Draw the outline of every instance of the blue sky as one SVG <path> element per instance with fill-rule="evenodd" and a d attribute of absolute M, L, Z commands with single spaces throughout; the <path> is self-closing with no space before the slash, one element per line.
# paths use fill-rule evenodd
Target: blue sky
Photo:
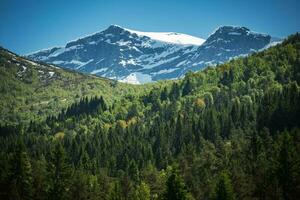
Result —
<path fill-rule="evenodd" d="M 104 29 L 111 24 L 117 24 L 124 27 L 136 30 L 145 31 L 169 31 L 185 33 L 200 37 L 205 38 L 218 27 L 224 25 L 232 25 L 245 26 L 256 32 L 261 32 L 270 34 L 274 36 L 283 37 L 295 32 L 300 31 L 300 0 L 242 0 L 238 1 L 232 0 L 122 0 L 47 0 L 0 0 L 0 45 L 12 51 L 23 54 L 50 47 L 63 45 L 69 41 Z"/>

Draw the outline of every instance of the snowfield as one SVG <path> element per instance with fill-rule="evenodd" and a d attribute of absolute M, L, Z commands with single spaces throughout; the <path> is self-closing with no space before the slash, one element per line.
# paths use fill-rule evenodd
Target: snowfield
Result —
<path fill-rule="evenodd" d="M 151 39 L 169 43 L 183 45 L 194 45 L 198 46 L 202 45 L 205 41 L 205 39 L 200 38 L 185 34 L 172 32 L 145 32 L 137 31 L 129 29 L 123 28 L 126 30 L 132 33 L 134 33 L 140 36 L 145 36 L 151 38 Z"/>

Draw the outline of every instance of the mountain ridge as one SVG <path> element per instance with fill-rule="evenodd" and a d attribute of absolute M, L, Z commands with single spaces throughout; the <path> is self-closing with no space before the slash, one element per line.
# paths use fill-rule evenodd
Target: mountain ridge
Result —
<path fill-rule="evenodd" d="M 83 72 L 92 74 L 134 84 L 145 83 L 163 79 L 177 79 L 183 76 L 187 71 L 198 71 L 209 65 L 215 65 L 229 60 L 242 55 L 246 55 L 264 48 L 271 44 L 272 37 L 266 34 L 256 33 L 245 27 L 233 26 L 222 26 L 215 30 L 206 40 L 192 36 L 180 33 L 168 32 L 144 32 L 127 29 L 117 25 L 112 25 L 104 30 L 69 42 L 63 47 L 56 47 L 44 50 L 28 55 L 26 57 L 36 61 L 41 61 L 58 65 L 65 68 L 69 68 Z"/>

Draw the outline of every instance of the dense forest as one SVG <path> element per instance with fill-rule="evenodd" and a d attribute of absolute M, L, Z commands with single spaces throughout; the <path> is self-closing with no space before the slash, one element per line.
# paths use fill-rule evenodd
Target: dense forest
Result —
<path fill-rule="evenodd" d="M 52 112 L 44 119 L 25 121 L 19 124 L 2 121 L 0 129 L 0 199 L 75 199 L 134 200 L 161 199 L 165 200 L 196 199 L 228 200 L 237 199 L 282 199 L 286 200 L 299 199 L 300 194 L 300 35 L 297 33 L 276 46 L 243 58 L 238 58 L 214 67 L 209 67 L 202 71 L 194 73 L 190 72 L 183 79 L 160 83 L 134 90 L 127 89 L 122 97 L 112 98 L 113 94 L 93 93 L 88 97 L 84 95 L 58 112 Z"/>

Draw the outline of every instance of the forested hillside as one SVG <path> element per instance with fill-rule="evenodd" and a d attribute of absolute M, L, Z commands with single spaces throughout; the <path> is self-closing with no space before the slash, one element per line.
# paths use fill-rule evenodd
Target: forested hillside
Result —
<path fill-rule="evenodd" d="M 188 73 L 184 79 L 156 84 L 135 90 L 126 85 L 114 90 L 94 90 L 88 95 L 84 93 L 65 106 L 60 106 L 60 112 L 50 112 L 45 119 L 36 121 L 28 116 L 31 122 L 20 125 L 2 124 L 0 131 L 0 199 L 107 199 L 111 200 L 128 199 L 227 199 L 299 199 L 300 191 L 300 33 L 291 36 L 281 44 L 245 58 L 240 58 L 215 67 L 210 67 L 198 73 Z M 92 77 L 83 82 L 74 79 L 73 84 L 80 83 L 79 88 L 86 87 L 90 81 L 99 81 Z M 18 102 L 11 98 L 1 99 L 1 105 L 10 105 L 10 102 Z M 67 88 L 63 88 L 64 95 L 54 92 L 60 98 L 67 98 L 70 93 Z M 16 79 L 4 75 L 6 68 L 1 68 L 1 74 L 7 82 Z M 2 85 L 1 94 L 8 87 L 13 94 L 17 89 Z M 1 121 L 8 111 L 1 107 Z M 124 94 L 115 97 L 113 91 Z M 52 96 L 47 96 L 51 101 Z"/>
<path fill-rule="evenodd" d="M 48 115 L 58 114 L 60 110 L 77 101 L 84 97 L 90 97 L 102 94 L 108 103 L 118 100 L 124 95 L 128 93 L 141 93 L 152 87 L 153 85 L 142 86 L 130 85 L 116 82 L 111 80 L 83 74 L 70 71 L 64 70 L 53 65 L 49 65 L 44 63 L 36 63 L 21 57 L 0 47 L 0 107 L 1 112 L 0 119 L 0 123 L 12 123 L 17 124 L 20 122 L 28 122 L 31 120 L 38 120 L 45 119 Z"/>

